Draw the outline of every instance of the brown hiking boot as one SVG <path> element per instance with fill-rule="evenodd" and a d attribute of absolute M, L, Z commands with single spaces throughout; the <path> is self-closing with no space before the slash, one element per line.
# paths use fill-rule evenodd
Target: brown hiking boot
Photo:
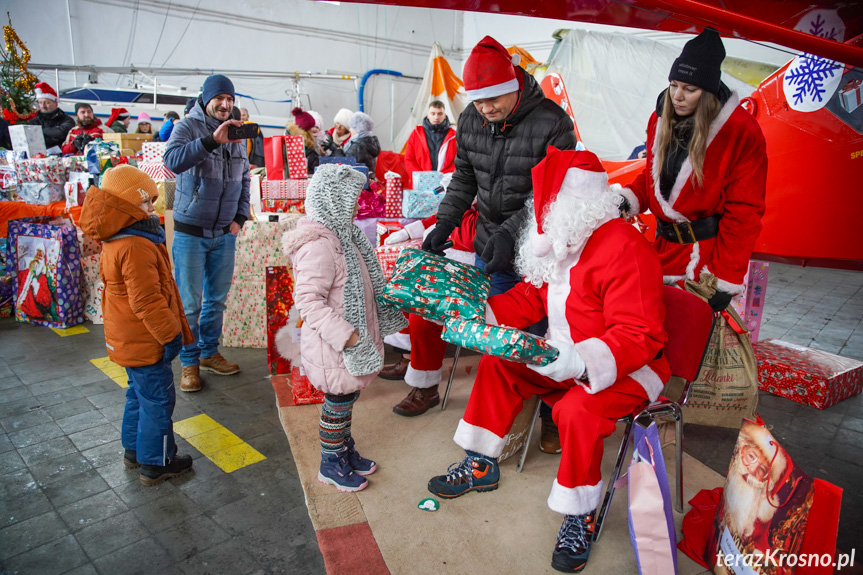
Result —
<path fill-rule="evenodd" d="M 220 375 L 229 375 L 234 374 L 240 371 L 239 365 L 228 362 L 219 352 L 208 358 L 201 357 L 199 360 L 200 369 Z"/>
<path fill-rule="evenodd" d="M 424 389 L 413 387 L 406 398 L 393 408 L 393 412 L 399 415 L 410 417 L 421 415 L 433 407 L 437 406 L 440 402 L 438 391 L 438 384 L 432 387 Z"/>
<path fill-rule="evenodd" d="M 196 366 L 182 366 L 182 375 L 180 385 L 180 390 L 184 392 L 195 392 L 200 391 L 202 387 L 199 370 L 199 366 L 195 365 Z"/>
<path fill-rule="evenodd" d="M 562 453 L 558 428 L 551 418 L 541 418 L 541 436 L 539 450 L 545 453 L 556 454 Z"/>
<path fill-rule="evenodd" d="M 381 371 L 378 376 L 382 379 L 395 381 L 404 380 L 408 366 L 409 366 L 410 360 L 405 358 L 400 358 L 396 363 L 390 366 L 385 366 Z"/>

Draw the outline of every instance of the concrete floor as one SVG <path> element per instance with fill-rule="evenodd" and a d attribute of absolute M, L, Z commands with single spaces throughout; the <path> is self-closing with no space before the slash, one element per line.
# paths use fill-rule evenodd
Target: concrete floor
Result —
<path fill-rule="evenodd" d="M 205 376 L 205 390 L 195 394 L 178 394 L 175 422 L 205 413 L 267 458 L 227 474 L 180 437 L 180 451 L 195 457 L 194 472 L 149 489 L 140 485 L 137 472 L 124 469 L 119 434 L 125 391 L 89 361 L 106 355 L 102 327 L 86 323 L 89 332 L 62 338 L 49 329 L 1 319 L 0 328 L 0 574 L 34 574 L 229 573 L 233 574 L 324 573 L 324 566 L 288 445 L 279 423 L 263 350 L 226 349 L 225 356 L 243 366 L 237 376 Z M 848 552 L 863 541 L 863 490 L 863 394 L 823 411 L 762 393 L 759 412 L 794 459 L 808 472 L 845 487 L 838 548 Z M 863 274 L 771 264 L 762 337 L 774 337 L 863 359 Z M 687 425 L 685 450 L 724 476 L 737 432 Z"/>

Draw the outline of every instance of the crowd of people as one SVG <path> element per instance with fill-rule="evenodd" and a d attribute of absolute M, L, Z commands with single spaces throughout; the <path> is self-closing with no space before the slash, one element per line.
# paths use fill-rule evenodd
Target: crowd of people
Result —
<path fill-rule="evenodd" d="M 647 125 L 646 166 L 630 185 L 614 191 L 597 156 L 578 147 L 572 122 L 496 39 L 486 36 L 472 49 L 462 76 L 470 102 L 453 127 L 442 102 L 430 101 L 424 121 L 411 133 L 404 155 L 408 170 L 445 172 L 445 195 L 435 216 L 406 226 L 388 241 L 423 238 L 423 250 L 464 260 L 491 276 L 486 323 L 523 329 L 545 336 L 560 355 L 544 368 L 483 355 L 469 401 L 453 437 L 466 455 L 445 473 L 429 479 L 428 490 L 445 499 L 498 489 L 502 481 L 499 462 L 509 430 L 525 399 L 538 395 L 543 401 L 544 426 L 557 442 L 543 449 L 562 454 L 547 506 L 564 516 L 551 556 L 554 569 L 576 573 L 587 564 L 603 480 L 600 468 L 604 439 L 611 435 L 618 419 L 659 396 L 670 375 L 662 350 L 665 340 L 662 286 L 715 275 L 718 287 L 707 303 L 720 312 L 743 290 L 743 277 L 764 214 L 767 163 L 764 138 L 757 123 L 719 77 L 725 50 L 718 32 L 708 28 L 682 48 Z M 263 164 L 262 139 L 231 140 L 228 128 L 248 122 L 248 111 L 235 108 L 234 84 L 224 75 L 212 75 L 181 118 L 167 118 L 157 135 L 167 143 L 163 162 L 178 176 L 174 203 L 173 274 L 152 204 L 158 192 L 151 179 L 135 168 L 122 166 L 108 170 L 100 188 L 89 192 L 82 213 L 82 230 L 103 243 L 105 339 L 112 360 L 127 368 L 130 382 L 122 432 L 126 467 L 142 466 L 141 479 L 148 486 L 191 470 L 192 458 L 177 453 L 171 421 L 175 398 L 170 362 L 178 355 L 182 365 L 181 392 L 202 390 L 201 371 L 230 376 L 241 369 L 218 353 L 223 314 L 233 271 L 237 235 L 249 217 L 250 170 Z M 369 241 L 353 222 L 365 177 L 345 164 L 316 164 L 325 156 L 353 156 L 373 173 L 380 148 L 370 116 L 341 108 L 327 131 L 320 113 L 295 108 L 285 132 L 302 136 L 311 178 L 305 203 L 306 214 L 282 241 L 295 273 L 294 300 L 302 319 L 302 363 L 312 385 L 326 394 L 319 423 L 321 458 L 318 479 L 343 491 L 363 490 L 379 464 L 359 455 L 351 429 L 353 405 L 374 378 L 405 379 L 410 394 L 392 409 L 401 416 L 418 416 L 437 404 L 445 346 L 439 325 L 412 314 L 409 319 L 378 302 L 385 280 Z M 85 103 L 75 106 L 76 123 L 58 110 L 56 94 L 42 83 L 37 118 L 48 139 L 67 153 L 78 152 L 106 129 Z M 624 218 L 649 209 L 657 218 L 658 233 L 652 245 Z M 400 332 L 411 357 L 384 367 L 384 339 Z M 120 108 L 109 119 L 110 130 L 128 131 L 131 116 Z M 150 117 L 139 115 L 137 133 L 153 133 Z"/>

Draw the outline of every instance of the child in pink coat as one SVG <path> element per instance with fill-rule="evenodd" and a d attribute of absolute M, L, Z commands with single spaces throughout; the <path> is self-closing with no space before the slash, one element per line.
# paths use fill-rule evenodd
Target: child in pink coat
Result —
<path fill-rule="evenodd" d="M 361 391 L 374 379 L 383 366 L 383 337 L 401 330 L 407 324 L 402 313 L 376 303 L 385 283 L 381 269 L 370 243 L 362 231 L 352 223 L 359 195 L 365 183 L 365 175 L 345 165 L 325 164 L 318 168 L 309 184 L 305 203 L 306 217 L 298 221 L 296 229 L 285 233 L 282 240 L 284 252 L 291 258 L 295 277 L 294 300 L 303 321 L 301 340 L 302 364 L 312 385 L 326 394 L 319 427 L 322 457 L 318 479 L 343 491 L 358 491 L 369 485 L 365 477 L 377 469 L 375 462 L 358 456 L 350 429 L 353 404 Z"/>

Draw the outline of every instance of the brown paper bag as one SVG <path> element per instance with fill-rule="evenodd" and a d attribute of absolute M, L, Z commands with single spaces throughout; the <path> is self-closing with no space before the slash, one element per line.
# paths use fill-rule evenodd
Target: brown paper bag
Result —
<path fill-rule="evenodd" d="M 716 320 L 713 333 L 706 352 L 698 378 L 692 385 L 690 397 L 683 409 L 685 422 L 690 423 L 739 429 L 743 418 L 754 419 L 758 400 L 757 364 L 750 339 L 738 314 L 729 306 Z M 684 289 L 707 300 L 714 294 L 716 287 L 716 278 L 711 274 L 702 273 L 699 283 L 687 279 Z"/>

